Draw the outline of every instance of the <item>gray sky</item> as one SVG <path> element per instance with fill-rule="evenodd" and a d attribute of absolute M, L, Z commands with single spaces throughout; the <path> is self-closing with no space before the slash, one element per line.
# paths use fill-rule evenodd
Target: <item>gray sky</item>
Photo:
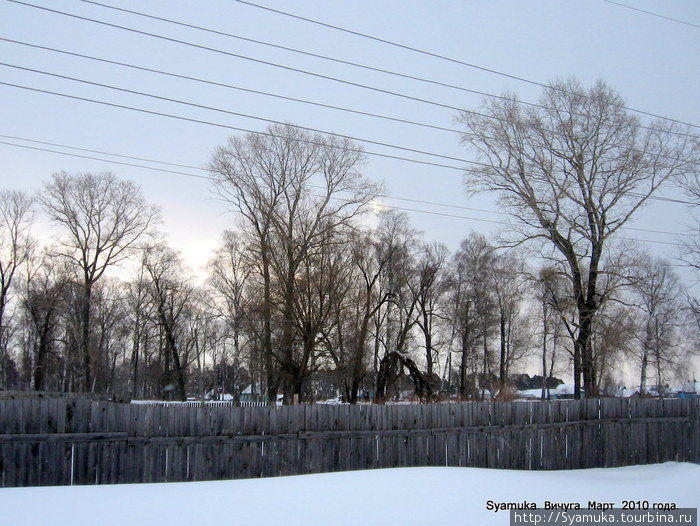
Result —
<path fill-rule="evenodd" d="M 698 53 L 700 29 L 597 0 L 352 1 L 304 0 L 281 2 L 259 0 L 262 4 L 458 59 L 469 63 L 540 82 L 575 75 L 587 86 L 600 77 L 620 92 L 631 107 L 700 125 L 700 61 Z M 456 111 L 96 24 L 0 0 L 0 37 L 293 97 L 450 128 Z M 214 148 L 224 142 L 231 130 L 89 103 L 0 85 L 0 134 L 201 167 L 205 166 Z M 468 156 L 455 133 L 378 119 L 129 69 L 0 41 L 0 62 L 31 68 L 233 111 L 460 158 Z M 538 99 L 540 88 L 517 80 L 422 55 L 241 4 L 235 0 L 183 1 L 103 0 L 110 4 L 250 38 L 496 94 L 511 90 L 528 102 Z M 233 223 L 223 204 L 215 199 L 206 180 L 0 145 L 0 187 L 36 191 L 53 171 L 110 171 L 140 183 L 148 200 L 161 206 L 170 238 L 195 268 L 205 262 L 221 231 Z M 460 90 L 403 79 L 120 12 L 76 0 L 28 0 L 36 4 L 193 43 L 458 107 L 476 108 L 483 97 Z M 391 200 L 387 204 L 472 218 L 462 219 L 410 212 L 412 223 L 429 238 L 444 242 L 453 250 L 471 229 L 490 233 L 502 219 L 489 197 L 465 198 L 459 171 L 370 156 L 364 171 L 373 180 L 384 181 L 391 195 L 487 210 L 477 211 Z M 12 83 L 248 129 L 263 130 L 265 122 L 149 98 L 0 66 L 0 82 Z M 656 202 L 641 214 L 633 227 L 678 232 L 688 212 L 682 205 Z M 700 4 L 694 0 L 626 0 L 632 6 L 700 25 Z M 458 162 L 366 144 L 366 150 L 459 166 Z M 624 236 L 655 241 L 674 242 L 670 235 L 627 231 Z M 675 255 L 675 246 L 649 242 L 648 249 L 658 254 Z M 195 169 L 174 168 L 179 171 L 203 174 Z"/>

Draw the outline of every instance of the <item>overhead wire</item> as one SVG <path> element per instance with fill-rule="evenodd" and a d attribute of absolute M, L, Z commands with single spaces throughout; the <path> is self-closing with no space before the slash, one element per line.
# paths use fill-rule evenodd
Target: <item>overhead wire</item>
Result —
<path fill-rule="evenodd" d="M 0 85 L 41 93 L 48 94 L 68 99 L 81 101 L 153 115 L 189 122 L 208 125 L 221 128 L 264 136 L 280 137 L 274 133 L 255 130 L 199 119 L 120 104 L 47 90 L 33 87 L 0 81 Z M 442 168 L 464 172 L 464 167 L 457 166 L 409 158 L 383 153 L 343 147 L 344 149 L 376 157 L 394 159 L 416 164 Z M 687 201 L 650 195 L 650 199 L 693 205 L 695 204 Z M 465 161 L 471 164 L 486 166 L 486 164 L 473 161 Z M 307 140 L 298 141 L 314 144 L 320 143 Z M 640 194 L 635 195 L 639 197 L 644 197 Z"/>
<path fill-rule="evenodd" d="M 9 2 L 65 16 L 143 35 L 237 58 L 287 70 L 319 78 L 381 93 L 454 111 L 477 115 L 488 118 L 493 118 L 493 116 L 485 115 L 475 111 L 452 105 L 428 99 L 343 79 L 282 64 L 256 58 L 166 36 L 121 25 L 50 8 L 19 0 L 5 0 Z M 516 103 L 544 107 L 538 104 L 511 99 L 507 97 L 484 93 L 485 95 L 510 100 Z M 645 114 L 693 127 L 700 128 L 691 124 L 650 113 Z M 679 135 L 690 136 L 689 134 L 673 130 L 671 133 Z M 104 4 L 95 3 L 102 6 L 117 9 L 122 9 Z M 130 12 L 144 16 L 152 16 L 130 10 Z M 637 125 L 641 128 L 651 129 L 649 126 Z M 188 24 L 173 21 L 171 22 L 190 26 Z M 644 112 L 624 107 L 631 111 Z M 549 87 L 543 83 L 543 87 Z"/>
<path fill-rule="evenodd" d="M 150 110 L 146 110 L 107 103 L 103 101 L 98 101 L 81 97 L 76 97 L 64 94 L 54 92 L 50 92 L 46 90 L 36 90 L 33 91 L 40 91 L 44 93 L 49 93 L 55 95 L 87 101 L 96 103 L 109 105 L 137 111 L 142 111 L 148 113 L 187 120 L 195 122 L 200 122 L 217 126 L 222 126 L 221 124 L 201 121 L 194 119 L 189 119 L 178 116 L 156 112 Z M 122 91 L 126 91 L 146 96 L 153 97 L 180 103 L 191 104 L 183 101 L 179 101 L 141 92 L 137 92 L 133 90 L 126 90 L 123 88 L 118 88 L 116 87 L 92 82 L 42 71 L 38 70 L 31 70 L 31 68 L 22 68 L 20 65 L 20 68 L 30 70 L 39 73 L 57 76 L 80 82 L 84 82 L 112 89 L 116 89 Z M 427 163 L 424 161 L 414 159 L 410 159 L 373 152 L 364 152 L 370 155 L 377 155 L 377 156 L 393 158 L 428 165 L 460 170 L 463 168 L 435 163 Z M 157 72 L 165 74 L 171 74 L 167 72 L 162 72 L 148 68 L 143 68 L 136 66 L 109 60 L 96 58 L 70 52 L 65 52 L 65 53 L 92 59 L 97 60 L 101 60 L 108 62 L 144 70 L 149 71 Z M 483 163 L 478 163 L 459 158 L 451 157 L 415 149 L 407 149 L 411 152 L 441 157 L 445 157 L 462 162 L 465 162 L 473 164 L 483 165 Z M 405 147 L 391 145 L 377 141 L 373 141 L 335 134 L 312 129 L 311 130 L 334 135 L 351 138 L 357 140 L 394 148 L 405 149 Z M 1 39 L 3 40 L 16 43 L 50 50 L 54 50 L 54 48 L 48 48 L 44 46 L 38 46 L 8 39 Z M 280 122 L 254 116 L 232 112 L 228 112 L 248 118 L 266 120 L 269 122 Z M 17 3 L 18 3 L 32 7 L 36 7 L 50 11 L 57 12 L 54 10 L 33 5 L 25 2 L 19 2 L 16 0 L 8 0 Z M 684 201 L 653 196 L 651 198 L 674 202 L 682 202 Z M 181 75 L 173 74 L 172 75 L 193 80 L 203 81 L 202 79 Z M 222 111 L 227 112 L 227 110 L 222 110 L 218 108 L 207 107 L 202 105 L 195 105 L 216 111 Z M 33 89 L 29 87 L 2 83 L 6 85 L 24 89 Z M 228 127 L 229 129 L 233 129 L 241 131 L 246 131 L 256 133 L 255 131 L 234 127 Z M 348 111 L 356 111 L 345 108 L 336 108 Z M 424 125 L 422 123 L 409 122 L 412 124 Z M 382 118 L 383 116 L 373 114 L 370 116 L 374 116 Z M 7 65 L 10 67 L 18 67 L 13 65 Z M 304 101 L 302 102 L 314 103 L 310 101 Z M 451 131 L 457 131 L 450 129 L 444 129 Z M 70 16 L 78 16 L 76 15 L 67 14 Z M 56 50 L 59 52 L 64 52 L 61 50 Z M 430 127 L 433 125 L 426 125 Z M 58 13 L 65 14 L 60 12 Z M 81 18 L 85 17 L 77 17 Z"/>
<path fill-rule="evenodd" d="M 630 5 L 611 0 L 602 0 L 605 2 L 616 5 L 621 7 L 639 12 L 670 21 L 678 23 L 697 28 L 700 28 L 700 25 L 682 20 L 670 17 L 657 13 L 638 8 Z"/>
<path fill-rule="evenodd" d="M 267 132 L 199 119 L 162 112 L 99 100 L 80 96 L 57 92 L 29 86 L 0 81 L 0 85 L 41 93 L 48 94 L 64 98 L 83 101 L 110 107 L 125 109 L 132 111 L 175 119 L 183 121 L 207 125 L 221 128 L 264 136 L 277 137 L 281 137 L 273 133 Z M 463 167 L 403 157 L 401 156 L 347 147 L 343 147 L 331 145 L 332 147 L 365 154 L 371 156 L 380 157 L 404 161 L 412 163 L 443 168 L 460 171 L 464 171 Z M 321 144 L 310 140 L 295 139 L 301 142 L 312 144 Z M 474 161 L 467 161 L 473 164 L 481 164 Z"/>
<path fill-rule="evenodd" d="M 380 37 L 375 36 L 317 20 L 255 3 L 248 0 L 233 0 L 233 1 L 253 7 L 321 26 L 375 41 L 388 45 L 435 58 L 504 77 L 545 88 L 551 88 L 551 86 L 541 82 L 489 68 L 434 52 L 426 50 Z M 643 110 L 625 106 L 624 109 L 637 113 L 656 118 L 670 121 L 700 129 L 700 126 Z M 89 0 L 82 0 L 83 2 L 92 3 L 96 3 Z M 560 91 L 567 91 L 560 88 L 554 88 Z"/>
<path fill-rule="evenodd" d="M 323 74 L 297 68 L 236 53 L 157 34 L 125 26 L 65 12 L 19 0 L 5 0 L 5 1 L 45 11 L 99 24 L 104 26 L 122 30 L 154 38 L 216 53 L 257 63 L 324 79 L 405 99 L 455 111 L 463 111 L 463 108 L 401 93 L 355 82 Z"/>
<path fill-rule="evenodd" d="M 209 172 L 209 169 L 201 166 L 182 164 L 148 158 L 138 157 L 99 150 L 90 149 L 52 142 L 44 141 L 0 133 L 0 138 L 23 141 L 45 145 L 70 149 L 93 153 L 101 154 L 166 165 Z M 411 202 L 465 210 L 501 215 L 505 215 L 505 213 L 481 208 L 477 208 L 440 202 L 415 199 L 386 194 L 378 195 L 378 197 L 388 198 Z M 690 201 L 651 195 L 650 199 L 658 200 L 694 206 L 697 204 Z M 675 232 L 644 229 L 635 229 L 640 231 L 663 234 L 675 235 Z M 633 193 L 629 195 L 642 197 L 642 195 Z"/>
<path fill-rule="evenodd" d="M 269 123 L 288 126 L 298 129 L 326 135 L 375 145 L 448 160 L 452 160 L 472 164 L 480 164 L 466 159 L 393 144 L 318 129 L 254 115 L 196 103 L 139 91 L 65 75 L 3 62 L 0 62 L 0 66 L 7 67 L 85 84 L 137 95 L 173 103 L 202 109 Z"/>
<path fill-rule="evenodd" d="M 204 171 L 210 173 L 209 169 L 198 166 L 181 164 L 171 162 L 92 149 L 9 135 L 0 134 L 0 138 L 24 141 L 32 143 L 122 158 Z M 147 169 L 162 172 L 215 181 L 213 177 L 137 164 L 123 162 L 43 148 L 0 141 L 2 144 L 70 156 Z M 504 216 L 508 215 L 503 212 L 430 201 L 396 196 L 388 194 L 380 194 L 376 197 L 387 199 L 410 202 L 432 206 L 437 206 L 481 212 Z M 461 216 L 439 212 L 405 208 L 399 208 L 401 210 L 459 218 L 505 225 L 510 224 L 504 221 L 491 220 L 466 216 Z M 624 227 L 625 230 L 671 235 L 678 235 L 674 232 L 630 227 Z M 650 240 L 635 240 L 639 241 L 647 241 L 657 243 L 669 243 Z M 391 208 L 397 208 L 392 205 L 383 204 L 381 205 Z M 320 186 L 310 185 L 311 187 L 322 189 Z"/>
<path fill-rule="evenodd" d="M 146 18 L 160 21 L 209 33 L 236 39 L 303 55 L 352 66 L 363 69 L 382 73 L 398 77 L 445 87 L 483 96 L 547 110 L 551 110 L 551 108 L 542 104 L 516 99 L 512 97 L 490 93 L 444 82 L 367 65 L 356 62 L 311 52 L 252 38 L 167 18 L 90 0 L 81 0 L 82 2 L 121 12 L 127 13 Z M 464 109 L 459 109 L 462 111 L 487 117 L 493 116 L 483 115 L 477 112 Z M 688 125 L 689 124 L 665 117 L 659 117 L 676 123 Z M 650 130 L 654 128 L 639 124 L 635 127 Z M 686 136 L 691 135 L 674 130 L 670 133 Z M 544 87 L 550 87 L 545 84 L 539 84 Z"/>
<path fill-rule="evenodd" d="M 479 166 L 485 166 L 487 164 L 462 158 L 440 154 L 420 149 L 391 144 L 385 142 L 342 134 L 294 124 L 259 116 L 191 102 L 139 91 L 96 82 L 57 73 L 1 62 L 1 66 L 22 70 L 104 88 L 137 95 L 178 104 L 227 114 L 274 124 L 288 125 L 295 128 L 375 145 L 449 160 L 453 160 Z M 675 160 L 679 160 L 661 154 L 660 157 Z M 498 120 L 508 122 L 501 118 L 493 117 Z M 559 132 L 553 130 L 549 130 L 554 134 Z"/>
<path fill-rule="evenodd" d="M 55 150 L 34 146 L 13 143 L 0 140 L 0 144 L 21 148 L 45 152 L 58 154 L 66 156 L 98 161 L 120 165 L 134 167 L 162 172 L 213 181 L 217 181 L 213 177 L 154 167 L 150 166 L 107 159 Z M 447 217 L 451 217 L 489 223 L 502 224 L 507 224 L 506 222 L 466 216 L 459 216 L 455 214 L 449 214 L 438 212 L 425 210 L 404 208 L 393 205 L 382 203 L 381 206 L 386 208 L 416 212 Z M 129 157 L 131 156 L 119 155 L 121 157 Z M 114 155 L 105 152 L 106 155 Z M 311 187 L 321 188 L 313 185 Z M 390 198 L 394 198 L 389 196 L 383 196 Z"/>
<path fill-rule="evenodd" d="M 360 115 L 375 118 L 437 130 L 460 135 L 464 133 L 459 130 L 436 125 L 359 110 L 322 103 L 305 99 L 301 99 L 263 91 L 205 79 L 188 75 L 180 74 L 118 61 L 83 54 L 41 45 L 0 37 L 1 41 L 57 53 L 138 70 L 215 86 L 292 101 Z M 496 116 L 482 114 L 470 111 L 471 114 L 503 121 L 504 120 Z M 675 131 L 671 131 L 674 135 L 695 137 L 696 136 Z M 652 129 L 647 126 L 637 125 L 637 127 L 645 129 Z M 551 133 L 558 133 L 552 129 Z"/>
<path fill-rule="evenodd" d="M 290 101 L 371 117 L 443 131 L 460 134 L 459 130 L 436 125 L 359 110 L 279 94 L 206 79 L 137 65 L 93 56 L 16 40 L 0 37 L 1 41 L 90 60 L 152 73 L 206 84 Z"/>
<path fill-rule="evenodd" d="M 508 97 L 445 82 L 368 65 L 348 60 L 299 49 L 266 41 L 201 26 L 116 6 L 88 0 L 80 0 L 86 3 L 106 8 L 172 24 L 232 38 L 260 45 L 320 59 L 380 73 L 462 91 L 487 97 L 510 100 Z M 522 104 L 538 107 L 545 107 L 536 103 L 521 101 Z"/>
<path fill-rule="evenodd" d="M 21 145 L 0 141 L 0 144 L 28 149 L 41 151 L 79 158 L 95 160 L 120 165 L 135 167 L 198 178 L 212 180 L 213 178 L 199 175 L 180 172 L 137 164 L 98 158 L 83 155 L 57 151 L 44 148 Z M 510 225 L 507 222 L 445 213 L 404 207 L 382 203 L 381 206 L 385 208 L 419 213 L 474 221 L 505 225 Z M 682 246 L 678 243 L 662 241 L 622 237 L 619 239 L 638 242 L 660 244 L 674 246 Z M 339 197 L 335 197 L 336 200 L 343 200 Z"/>

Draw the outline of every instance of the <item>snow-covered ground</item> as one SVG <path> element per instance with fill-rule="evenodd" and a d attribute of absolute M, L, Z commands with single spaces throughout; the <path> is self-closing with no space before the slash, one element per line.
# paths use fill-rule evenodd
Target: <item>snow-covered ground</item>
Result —
<path fill-rule="evenodd" d="M 584 507 L 592 500 L 615 503 L 616 508 L 625 500 L 673 503 L 680 507 L 700 507 L 700 465 L 680 463 L 666 463 L 656 465 L 568 471 L 534 472 L 469 468 L 411 468 L 348 472 L 276 478 L 212 482 L 0 489 L 0 524 L 16 526 L 189 526 L 210 525 L 301 526 L 432 525 L 456 526 L 460 525 L 503 526 L 509 523 L 508 511 L 493 512 L 487 509 L 487 502 L 534 502 L 543 507 L 545 501 L 578 502 Z"/>

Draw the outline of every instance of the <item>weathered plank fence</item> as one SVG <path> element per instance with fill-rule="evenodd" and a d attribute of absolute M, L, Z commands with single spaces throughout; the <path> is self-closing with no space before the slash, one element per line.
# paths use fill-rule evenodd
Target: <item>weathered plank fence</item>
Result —
<path fill-rule="evenodd" d="M 3 487 L 23 486 L 182 481 L 244 478 L 404 466 L 469 466 L 518 469 L 567 469 L 653 463 L 674 460 L 700 463 L 700 400 L 651 400 L 599 399 L 546 402 L 497 402 L 387 406 L 308 405 L 284 407 L 252 407 L 212 406 L 186 407 L 125 404 L 58 399 L 0 401 L 0 480 Z"/>

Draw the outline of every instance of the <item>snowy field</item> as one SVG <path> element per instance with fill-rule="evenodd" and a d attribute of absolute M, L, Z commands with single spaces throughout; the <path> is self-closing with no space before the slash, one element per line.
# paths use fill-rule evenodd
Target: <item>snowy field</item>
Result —
<path fill-rule="evenodd" d="M 508 511 L 493 512 L 486 509 L 488 501 L 503 502 L 533 501 L 542 507 L 545 500 L 559 502 L 578 502 L 585 507 L 589 500 L 612 502 L 619 508 L 622 500 L 647 500 L 651 502 L 675 503 L 679 507 L 700 507 L 700 466 L 686 463 L 667 463 L 654 465 L 618 468 L 544 472 L 493 470 L 474 468 L 409 468 L 335 473 L 276 478 L 212 482 L 0 489 L 0 525 L 5 526 L 195 526 L 204 525 L 299 526 L 374 525 L 506 526 L 509 522 Z"/>

